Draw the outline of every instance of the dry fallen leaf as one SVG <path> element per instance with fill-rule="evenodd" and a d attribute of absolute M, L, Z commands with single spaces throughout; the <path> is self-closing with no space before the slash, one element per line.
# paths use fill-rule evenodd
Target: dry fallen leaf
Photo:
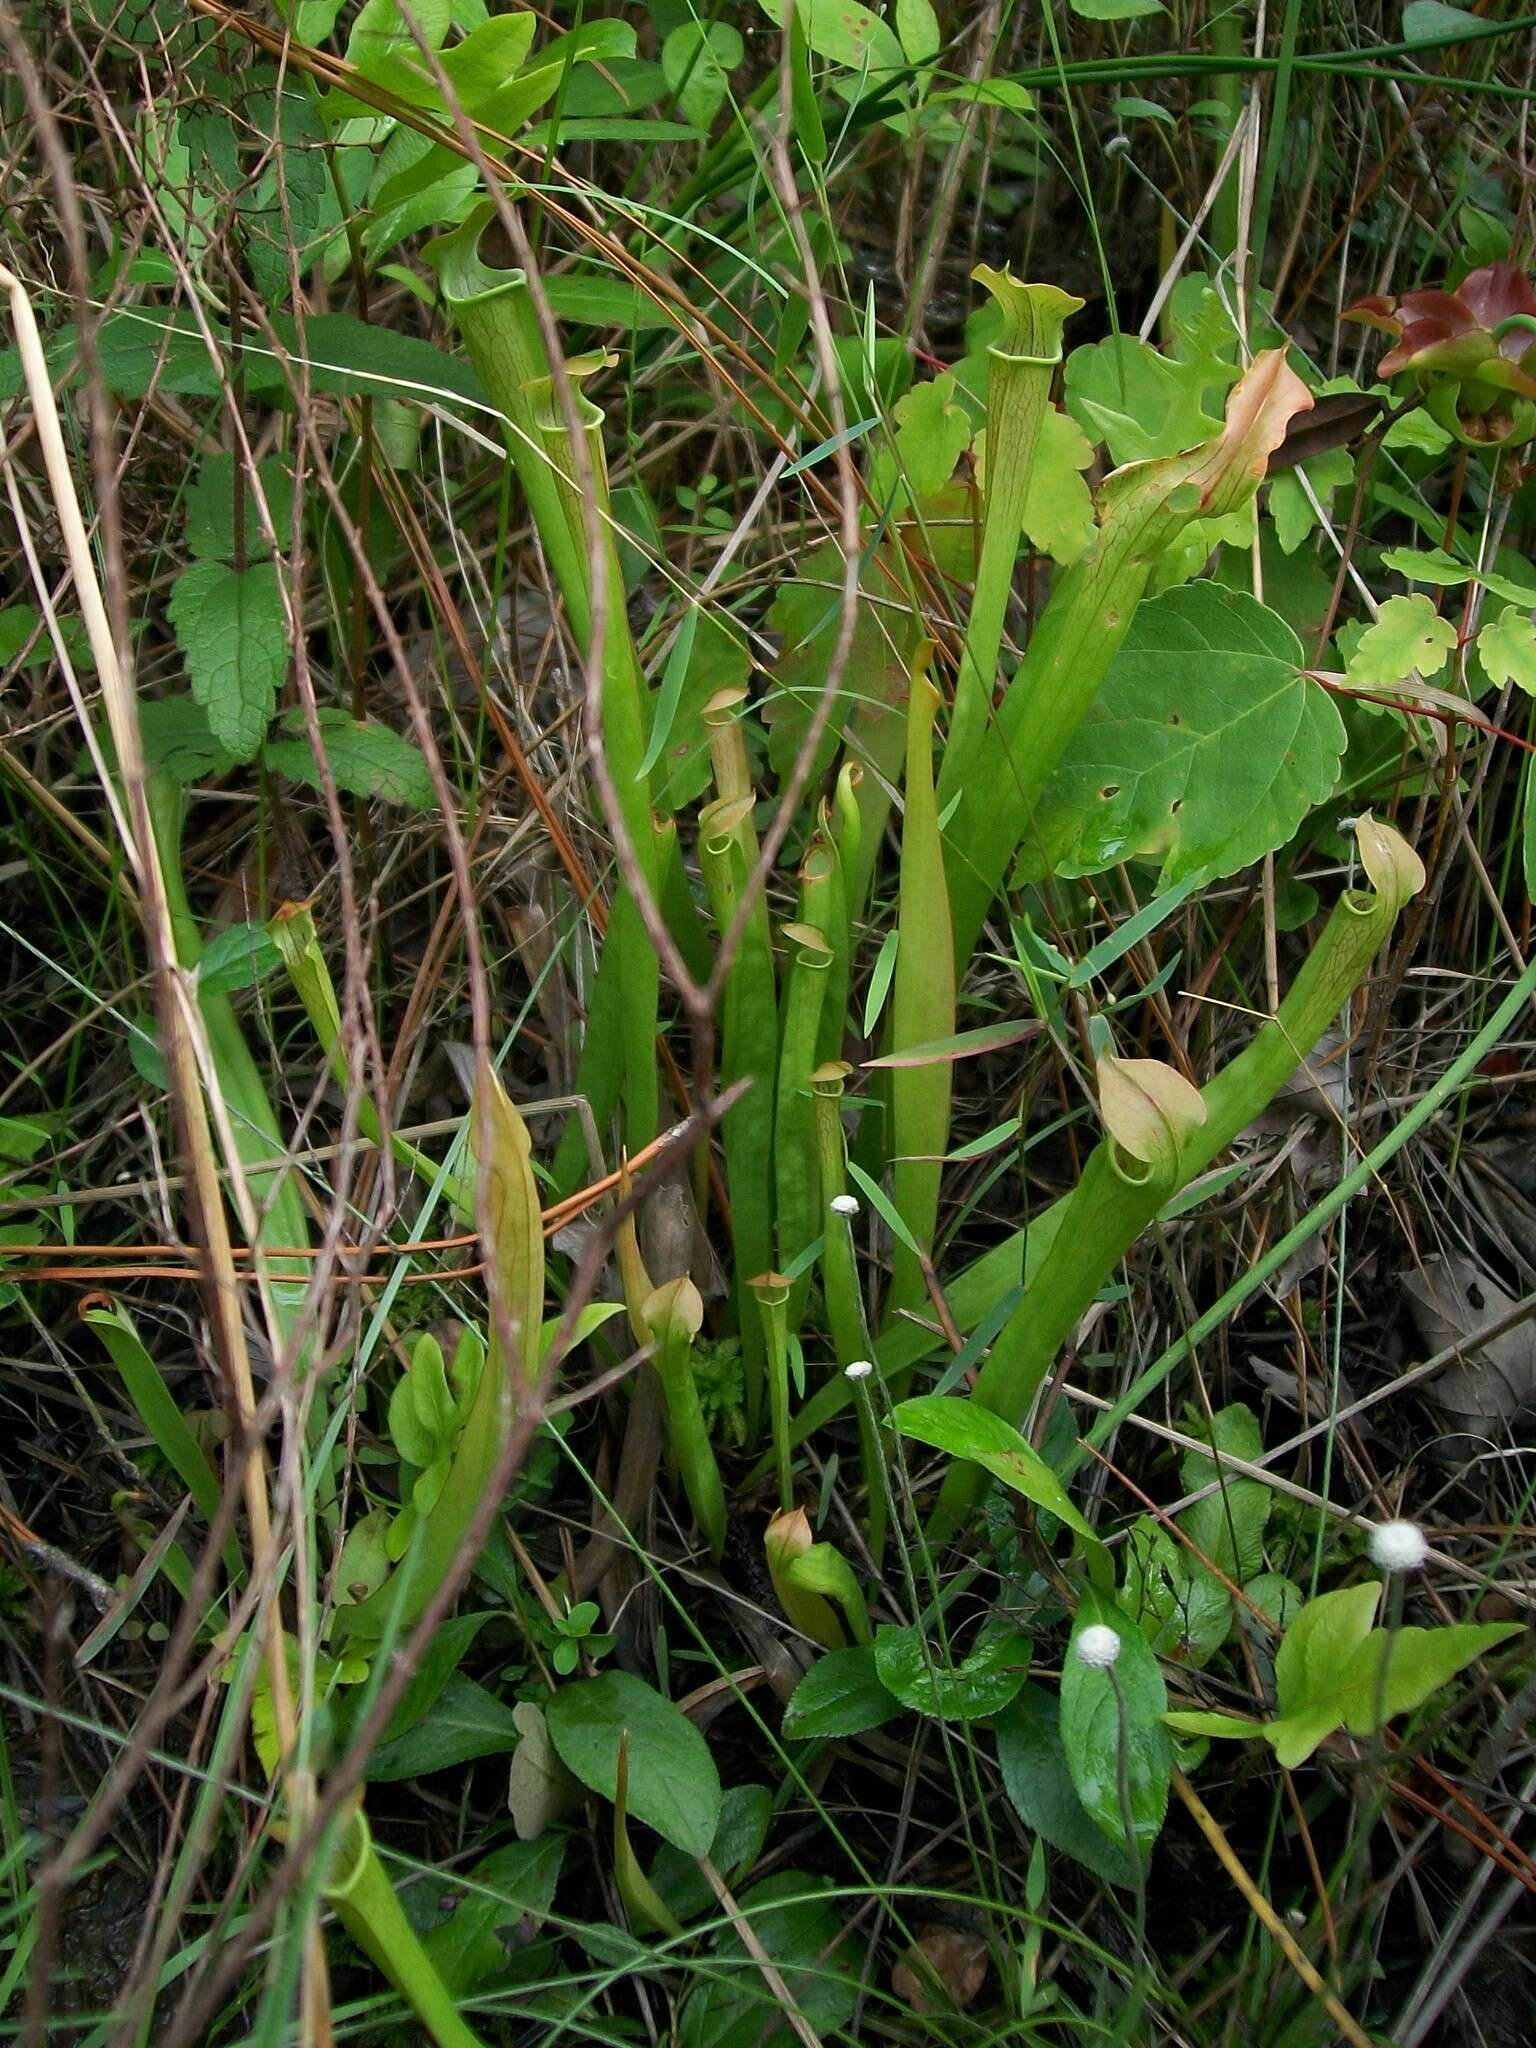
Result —
<path fill-rule="evenodd" d="M 1432 1354 L 1453 1345 L 1466 1346 L 1465 1356 L 1425 1385 L 1425 1395 L 1451 1426 L 1471 1434 L 1501 1439 L 1520 1411 L 1536 1402 L 1536 1322 L 1525 1322 L 1478 1345 L 1468 1340 L 1515 1305 L 1515 1300 L 1471 1258 L 1455 1253 L 1425 1261 L 1419 1271 L 1406 1274 L 1403 1281 L 1421 1337 Z"/>
<path fill-rule="evenodd" d="M 978 1997 L 986 1978 L 988 1966 L 987 1945 L 982 1936 L 954 1927 L 933 1927 L 920 1932 L 912 1949 L 893 1969 L 892 1989 L 916 2014 L 934 2014 L 968 2006 Z"/>

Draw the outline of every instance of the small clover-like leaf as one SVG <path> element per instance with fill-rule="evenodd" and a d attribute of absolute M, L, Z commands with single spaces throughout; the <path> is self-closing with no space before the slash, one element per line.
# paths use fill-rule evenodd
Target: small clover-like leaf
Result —
<path fill-rule="evenodd" d="M 1348 663 L 1347 673 L 1350 683 L 1364 687 L 1390 688 L 1416 673 L 1426 679 L 1442 670 L 1457 638 L 1454 623 L 1438 615 L 1431 600 L 1421 593 L 1392 597 L 1383 602 L 1376 622 L 1363 634 Z"/>

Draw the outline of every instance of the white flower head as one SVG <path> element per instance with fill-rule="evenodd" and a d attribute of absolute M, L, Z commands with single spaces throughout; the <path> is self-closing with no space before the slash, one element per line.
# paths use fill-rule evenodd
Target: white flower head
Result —
<path fill-rule="evenodd" d="M 848 1364 L 844 1369 L 844 1376 L 851 1381 L 861 1381 L 870 1377 L 875 1369 L 871 1360 L 856 1360 Z"/>
<path fill-rule="evenodd" d="M 1088 1669 L 1107 1670 L 1117 1662 L 1121 1648 L 1121 1637 L 1115 1629 L 1105 1624 L 1095 1623 L 1083 1628 L 1074 1640 L 1073 1648 L 1076 1656 Z"/>
<path fill-rule="evenodd" d="M 1419 1525 L 1405 1519 L 1396 1519 L 1379 1525 L 1373 1530 L 1369 1539 L 1369 1553 L 1373 1562 L 1385 1573 L 1408 1572 L 1422 1569 L 1429 1557 L 1429 1545 Z"/>
<path fill-rule="evenodd" d="M 832 1197 L 829 1204 L 831 1212 L 841 1217 L 850 1218 L 856 1217 L 860 1212 L 860 1204 L 857 1197 L 851 1194 L 844 1193 Z"/>

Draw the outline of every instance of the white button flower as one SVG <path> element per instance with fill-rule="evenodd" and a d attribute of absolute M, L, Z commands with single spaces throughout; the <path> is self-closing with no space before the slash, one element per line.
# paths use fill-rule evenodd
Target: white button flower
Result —
<path fill-rule="evenodd" d="M 1429 1556 L 1429 1545 L 1421 1529 L 1414 1523 L 1405 1519 L 1397 1519 L 1378 1525 L 1369 1538 L 1369 1554 L 1378 1568 L 1389 1573 L 1417 1571 L 1424 1566 Z"/>
<path fill-rule="evenodd" d="M 1106 1624 L 1090 1624 L 1076 1636 L 1073 1647 L 1076 1656 L 1088 1669 L 1107 1670 L 1118 1660 L 1121 1648 L 1121 1639 L 1116 1630 Z"/>

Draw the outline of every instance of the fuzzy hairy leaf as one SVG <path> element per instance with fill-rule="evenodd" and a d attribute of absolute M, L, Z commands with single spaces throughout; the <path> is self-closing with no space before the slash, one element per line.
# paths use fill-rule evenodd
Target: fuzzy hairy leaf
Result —
<path fill-rule="evenodd" d="M 1126 1552 L 1125 1579 L 1120 1598 L 1123 1608 L 1135 1618 L 1156 1655 L 1200 1666 L 1207 1662 L 1227 1637 L 1232 1617 L 1231 1599 L 1218 1580 L 1150 1517 L 1142 1516 L 1131 1528 Z"/>
<path fill-rule="evenodd" d="M 378 798 L 414 811 L 429 808 L 436 800 L 430 770 L 418 746 L 373 718 L 359 721 L 339 707 L 322 707 L 316 715 L 326 764 L 338 789 L 350 795 Z M 263 751 L 267 767 L 316 789 L 322 786 L 321 772 L 305 732 L 302 712 L 296 712 L 283 721 L 287 736 L 270 740 Z"/>
<path fill-rule="evenodd" d="M 287 623 L 275 568 L 269 561 L 238 571 L 214 561 L 196 563 L 176 577 L 168 612 L 196 702 L 204 709 L 212 735 L 237 762 L 251 760 L 260 747 L 288 668 Z"/>
<path fill-rule="evenodd" d="M 784 1736 L 802 1739 L 845 1737 L 881 1726 L 900 1712 L 900 1704 L 881 1682 L 873 1649 L 862 1645 L 829 1651 L 818 1659 L 797 1685 L 784 1711 Z"/>
<path fill-rule="evenodd" d="M 987 1717 L 1007 1705 L 1017 1693 L 1027 1673 L 1031 1650 L 1028 1637 L 1004 1622 L 987 1623 L 975 1647 L 961 1659 L 946 1666 L 940 1645 L 926 1643 L 921 1628 L 883 1625 L 877 1630 L 874 1650 L 876 1666 L 882 1684 L 906 1707 L 943 1719 L 966 1721 Z"/>

